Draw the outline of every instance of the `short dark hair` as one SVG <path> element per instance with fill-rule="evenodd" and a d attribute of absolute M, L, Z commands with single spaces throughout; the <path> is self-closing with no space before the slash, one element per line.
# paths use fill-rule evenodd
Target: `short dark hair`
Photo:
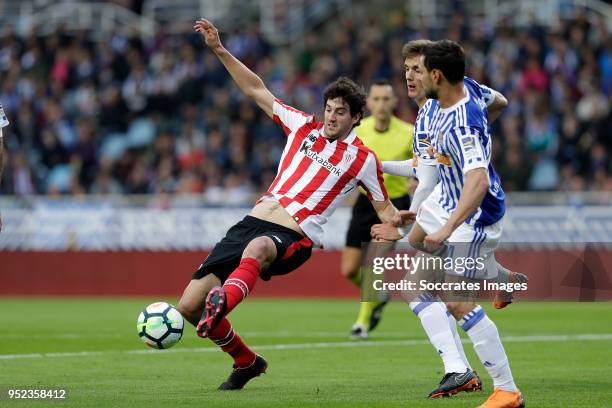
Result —
<path fill-rule="evenodd" d="M 373 80 L 370 86 L 392 86 L 392 82 L 389 79 L 385 78 L 377 78 Z"/>
<path fill-rule="evenodd" d="M 464 79 L 466 67 L 464 49 L 457 43 L 450 40 L 440 40 L 426 47 L 423 52 L 424 57 L 424 64 L 428 71 L 435 69 L 440 70 L 451 84 L 455 84 Z"/>
<path fill-rule="evenodd" d="M 407 43 L 403 46 L 402 51 L 402 57 L 405 59 L 409 57 L 419 56 L 424 54 L 424 49 L 434 43 L 433 41 L 425 39 L 417 39 L 419 40 L 414 40 Z"/>
<path fill-rule="evenodd" d="M 324 92 L 324 103 L 326 104 L 328 100 L 340 97 L 349 105 L 349 111 L 352 117 L 360 114 L 360 118 L 354 126 L 355 127 L 359 125 L 361 119 L 365 116 L 366 98 L 366 93 L 362 86 L 359 85 L 347 77 L 342 76 L 335 81 L 328 85 Z"/>

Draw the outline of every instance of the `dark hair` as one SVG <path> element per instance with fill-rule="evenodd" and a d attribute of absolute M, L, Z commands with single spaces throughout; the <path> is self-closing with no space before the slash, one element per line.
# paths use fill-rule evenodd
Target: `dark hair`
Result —
<path fill-rule="evenodd" d="M 372 81 L 371 86 L 392 86 L 392 83 L 389 79 L 385 78 L 377 78 Z"/>
<path fill-rule="evenodd" d="M 366 92 L 361 86 L 348 78 L 343 76 L 338 78 L 337 80 L 328 85 L 324 92 L 324 103 L 326 104 L 328 100 L 340 97 L 349 105 L 349 110 L 352 117 L 359 115 L 360 119 L 354 126 L 355 127 L 359 125 L 361 120 L 365 116 L 366 98 Z"/>
<path fill-rule="evenodd" d="M 424 49 L 434 43 L 433 41 L 425 39 L 420 39 L 418 40 L 414 40 L 407 43 L 403 46 L 402 51 L 402 57 L 405 59 L 409 57 L 419 56 L 424 54 Z"/>
<path fill-rule="evenodd" d="M 425 56 L 424 60 L 424 64 L 428 71 L 435 69 L 440 70 L 448 81 L 453 85 L 464 79 L 465 73 L 465 54 L 463 48 L 456 42 L 449 40 L 441 40 L 435 42 L 424 49 L 423 55 Z"/>

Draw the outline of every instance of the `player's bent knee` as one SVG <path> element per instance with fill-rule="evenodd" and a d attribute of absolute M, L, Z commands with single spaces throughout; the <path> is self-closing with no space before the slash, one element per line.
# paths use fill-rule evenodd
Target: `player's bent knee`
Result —
<path fill-rule="evenodd" d="M 243 253 L 243 257 L 248 257 L 257 259 L 261 264 L 266 263 L 272 262 L 276 256 L 277 253 L 276 246 L 270 237 L 258 237 L 249 242 Z"/>
<path fill-rule="evenodd" d="M 423 241 L 421 240 L 419 236 L 411 234 L 410 234 L 408 238 L 408 241 L 411 246 L 416 249 L 422 249 L 423 245 Z"/>
<path fill-rule="evenodd" d="M 194 325 L 197 325 L 204 308 L 204 304 L 206 296 L 213 287 L 221 285 L 221 280 L 215 275 L 210 273 L 199 279 L 192 279 L 185 289 L 182 296 L 179 301 L 177 308 L 184 318 Z"/>
<path fill-rule="evenodd" d="M 177 308 L 178 310 L 184 318 L 194 325 L 198 323 L 203 308 L 201 300 L 194 299 L 183 296 L 179 301 Z"/>
<path fill-rule="evenodd" d="M 446 302 L 446 306 L 448 311 L 454 316 L 456 320 L 460 320 L 474 308 L 474 302 Z"/>
<path fill-rule="evenodd" d="M 419 250 L 423 249 L 423 242 L 426 234 L 418 224 L 415 224 L 411 230 L 408 236 L 408 241 L 411 246 Z"/>

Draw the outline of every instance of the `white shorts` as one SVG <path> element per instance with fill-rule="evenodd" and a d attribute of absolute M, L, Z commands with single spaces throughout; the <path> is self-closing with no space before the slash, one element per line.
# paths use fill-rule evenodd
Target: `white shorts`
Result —
<path fill-rule="evenodd" d="M 452 263 L 445 261 L 445 265 L 453 265 L 453 268 L 446 268 L 446 273 L 450 275 L 459 276 L 475 279 L 491 279 L 496 277 L 498 273 L 497 263 L 494 256 L 494 250 L 498 246 L 502 233 L 502 219 L 496 223 L 482 227 L 470 225 L 464 223 L 455 230 L 447 240 L 448 250 L 444 255 L 445 259 L 452 258 Z M 438 203 L 439 191 L 437 187 L 421 205 L 417 213 L 416 223 L 428 234 L 438 231 L 447 221 L 450 216 Z"/>

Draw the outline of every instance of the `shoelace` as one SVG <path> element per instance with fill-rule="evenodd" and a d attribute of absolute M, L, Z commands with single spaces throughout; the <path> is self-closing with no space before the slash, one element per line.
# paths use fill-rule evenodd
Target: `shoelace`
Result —
<path fill-rule="evenodd" d="M 446 373 L 440 382 L 439 385 L 441 385 L 454 373 Z"/>

